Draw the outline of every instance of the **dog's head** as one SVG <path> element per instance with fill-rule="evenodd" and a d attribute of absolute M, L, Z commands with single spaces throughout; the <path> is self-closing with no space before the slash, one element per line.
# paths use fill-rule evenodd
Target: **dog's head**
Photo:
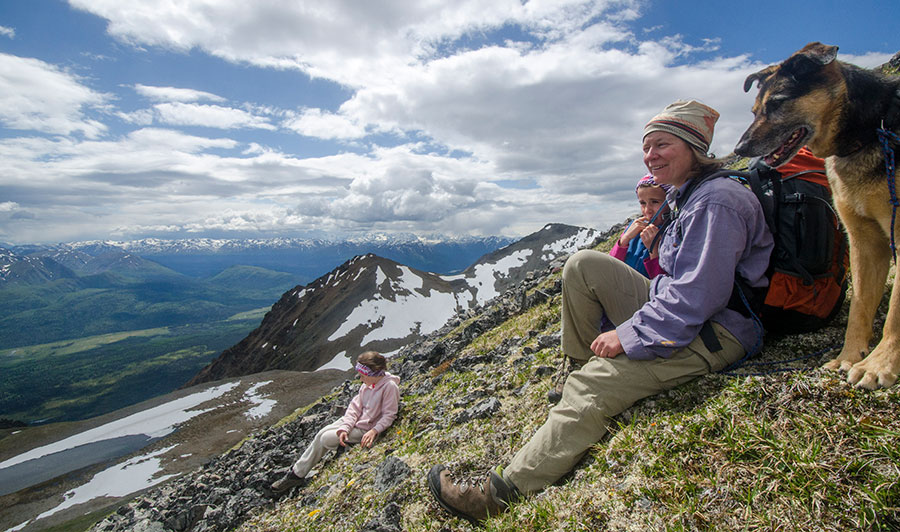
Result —
<path fill-rule="evenodd" d="M 752 109 L 754 120 L 743 135 L 734 150 L 736 154 L 747 157 L 762 157 L 766 164 L 776 167 L 790 160 L 802 146 L 808 145 L 813 152 L 822 157 L 830 155 L 838 116 L 837 106 L 842 92 L 846 94 L 846 88 L 835 59 L 838 47 L 812 42 L 779 64 L 768 67 L 747 77 L 744 84 L 744 92 L 749 91 L 755 81 L 759 84 L 759 92 Z"/>

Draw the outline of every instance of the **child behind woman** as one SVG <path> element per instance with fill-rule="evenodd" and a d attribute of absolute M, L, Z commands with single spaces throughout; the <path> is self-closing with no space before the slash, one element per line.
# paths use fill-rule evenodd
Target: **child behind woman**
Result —
<path fill-rule="evenodd" d="M 359 443 L 364 447 L 372 447 L 377 436 L 389 427 L 396 417 L 399 403 L 399 378 L 387 372 L 387 362 L 385 356 L 373 351 L 367 351 L 358 357 L 355 370 L 359 373 L 362 384 L 359 392 L 351 402 L 342 418 L 319 430 L 317 434 L 301 456 L 283 478 L 271 485 L 272 490 L 278 493 L 287 491 L 291 488 L 305 484 L 310 476 L 310 472 L 326 452 L 348 444 Z"/>
<path fill-rule="evenodd" d="M 634 221 L 622 234 L 614 246 L 610 251 L 610 255 L 624 262 L 646 277 L 653 279 L 663 271 L 658 262 L 658 242 L 652 249 L 648 249 L 653 242 L 663 221 L 662 217 L 668 213 L 669 209 L 666 199 L 666 194 L 672 188 L 665 184 L 658 184 L 652 175 L 646 175 L 640 179 L 636 189 L 642 216 Z"/>
<path fill-rule="evenodd" d="M 658 261 L 658 243 L 653 242 L 659 231 L 659 227 L 663 224 L 663 217 L 669 213 L 669 207 L 666 201 L 667 192 L 671 189 L 670 185 L 657 183 L 653 176 L 649 174 L 640 179 L 635 190 L 638 198 L 642 216 L 634 221 L 621 235 L 609 253 L 613 257 L 622 261 L 644 276 L 652 279 L 664 272 Z M 557 371 L 551 380 L 552 386 L 547 395 L 549 403 L 556 404 L 561 399 L 564 386 L 569 374 L 582 366 L 584 362 L 564 355 Z M 604 315 L 601 319 L 598 332 L 605 332 L 615 328 L 614 324 Z M 653 249 L 647 249 L 652 245 Z"/>

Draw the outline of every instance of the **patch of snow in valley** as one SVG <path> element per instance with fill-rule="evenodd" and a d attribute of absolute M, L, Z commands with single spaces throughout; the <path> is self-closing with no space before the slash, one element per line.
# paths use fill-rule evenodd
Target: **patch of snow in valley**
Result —
<path fill-rule="evenodd" d="M 203 403 L 221 396 L 236 387 L 239 383 L 233 382 L 192 394 L 80 433 L 56 442 L 30 450 L 0 463 L 0 469 L 90 443 L 124 436 L 144 434 L 151 438 L 161 438 L 175 431 L 178 424 L 185 422 L 198 415 L 205 413 L 212 409 L 193 410 Z"/>
<path fill-rule="evenodd" d="M 23 528 L 32 521 L 40 520 L 70 507 L 87 502 L 99 497 L 121 497 L 163 482 L 177 475 L 170 475 L 156 476 L 162 469 L 160 456 L 177 446 L 169 446 L 141 456 L 134 457 L 120 464 L 115 465 L 94 475 L 89 482 L 67 492 L 64 496 L 65 500 L 58 506 L 39 515 L 35 518 L 7 531 L 11 532 Z"/>
<path fill-rule="evenodd" d="M 253 385 L 245 392 L 244 397 L 249 402 L 254 405 L 243 414 L 249 419 L 259 419 L 268 415 L 277 404 L 277 401 L 268 398 L 259 393 L 259 389 L 264 386 L 274 381 L 264 381 Z"/>
<path fill-rule="evenodd" d="M 344 350 L 335 355 L 331 361 L 316 369 L 316 371 L 330 369 L 335 369 L 342 370 L 353 369 L 353 365 L 350 358 L 346 356 L 348 351 Z"/>

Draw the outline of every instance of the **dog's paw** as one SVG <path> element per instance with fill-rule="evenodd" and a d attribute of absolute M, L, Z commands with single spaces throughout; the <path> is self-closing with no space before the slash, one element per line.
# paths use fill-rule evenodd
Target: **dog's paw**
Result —
<path fill-rule="evenodd" d="M 834 359 L 824 364 L 823 367 L 828 370 L 848 372 L 853 367 L 861 361 L 865 355 L 865 352 L 857 350 L 842 350 L 840 354 Z"/>
<path fill-rule="evenodd" d="M 897 380 L 897 375 L 888 372 L 878 373 L 866 371 L 861 368 L 854 366 L 848 373 L 847 378 L 848 382 L 860 388 L 871 390 L 875 390 L 881 388 L 887 388 L 893 385 Z"/>
<path fill-rule="evenodd" d="M 900 366 L 900 357 L 895 354 L 896 350 L 883 348 L 880 344 L 870 355 L 850 368 L 847 375 L 847 381 L 855 386 L 872 390 L 889 387 L 896 383 Z"/>
<path fill-rule="evenodd" d="M 836 371 L 840 371 L 842 370 L 846 371 L 846 369 L 842 367 L 842 362 L 839 358 L 835 358 L 824 364 L 823 367 L 828 370 Z"/>

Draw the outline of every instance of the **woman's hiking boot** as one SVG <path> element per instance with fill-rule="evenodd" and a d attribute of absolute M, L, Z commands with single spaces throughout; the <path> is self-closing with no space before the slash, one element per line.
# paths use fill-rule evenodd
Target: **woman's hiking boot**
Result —
<path fill-rule="evenodd" d="M 548 392 L 548 402 L 552 404 L 556 404 L 561 400 L 563 388 L 568 377 L 572 372 L 581 368 L 585 363 L 585 361 L 573 358 L 563 354 L 561 363 L 551 381 L 551 388 Z"/>
<path fill-rule="evenodd" d="M 427 480 L 430 491 L 440 505 L 450 513 L 476 523 L 506 510 L 510 502 L 519 497 L 516 487 L 502 478 L 502 474 L 492 470 L 488 476 L 481 485 L 471 485 L 467 483 L 459 483 L 452 481 L 450 472 L 442 463 L 432 467 L 428 474 Z"/>
<path fill-rule="evenodd" d="M 298 476 L 290 469 L 289 469 L 282 478 L 278 480 L 271 485 L 271 489 L 276 493 L 283 493 L 295 487 L 301 487 L 307 485 L 307 480 Z"/>

